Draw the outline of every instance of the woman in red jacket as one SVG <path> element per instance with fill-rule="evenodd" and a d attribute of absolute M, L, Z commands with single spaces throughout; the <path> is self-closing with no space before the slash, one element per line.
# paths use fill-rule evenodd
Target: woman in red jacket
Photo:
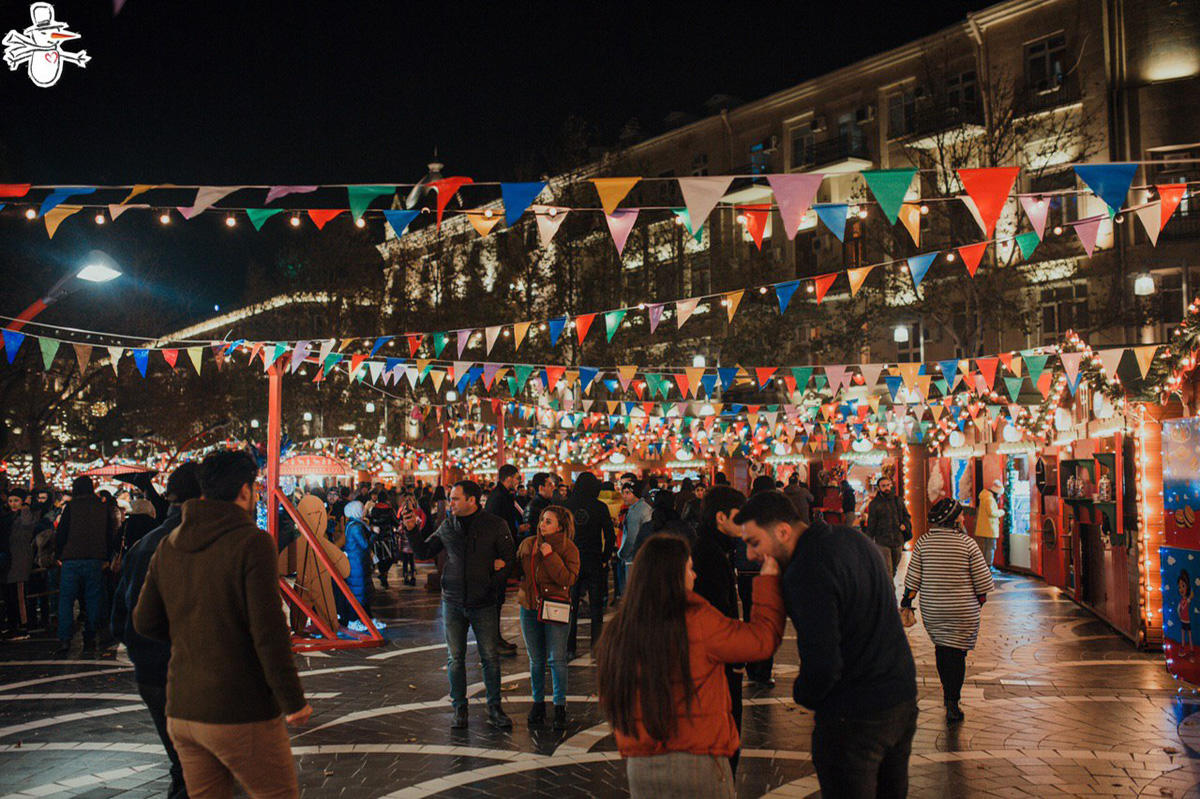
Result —
<path fill-rule="evenodd" d="M 735 793 L 729 759 L 741 744 L 732 715 L 724 664 L 762 660 L 774 653 L 782 637 L 784 617 L 777 562 L 767 557 L 754 586 L 755 603 L 749 623 L 730 619 L 692 591 L 695 580 L 687 540 L 671 534 L 657 534 L 643 542 L 634 561 L 624 600 L 604 631 L 597 650 L 599 704 L 614 729 L 619 750 L 626 759 L 632 797 L 733 797 Z"/>

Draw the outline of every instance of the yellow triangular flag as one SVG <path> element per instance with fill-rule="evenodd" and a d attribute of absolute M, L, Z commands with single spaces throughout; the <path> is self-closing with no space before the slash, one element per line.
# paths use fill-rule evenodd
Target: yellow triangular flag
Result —
<path fill-rule="evenodd" d="M 433 369 L 430 373 L 435 392 L 439 392 L 446 373 L 444 370 L 438 369 Z"/>
<path fill-rule="evenodd" d="M 851 296 L 854 297 L 876 265 L 870 265 L 863 267 L 848 269 L 847 274 L 851 290 Z"/>
<path fill-rule="evenodd" d="M 934 422 L 939 421 L 944 409 L 942 405 L 934 403 L 936 404 L 928 406 Z"/>
<path fill-rule="evenodd" d="M 631 189 L 640 181 L 641 177 L 612 177 L 608 178 L 595 178 L 591 179 L 601 200 L 601 204 L 606 215 L 611 215 Z"/>
<path fill-rule="evenodd" d="M 416 359 L 416 366 L 418 374 L 418 380 L 424 377 L 427 369 L 432 359 Z"/>
<path fill-rule="evenodd" d="M 919 206 L 911 203 L 902 204 L 898 215 L 900 220 L 908 231 L 916 247 L 920 248 L 920 236 L 921 216 Z"/>
<path fill-rule="evenodd" d="M 685 367 L 684 371 L 688 381 L 689 387 L 689 394 L 696 397 L 696 392 L 705 371 L 705 367 Z"/>
<path fill-rule="evenodd" d="M 923 398 L 928 396 L 928 391 L 930 383 L 932 379 L 932 375 L 926 374 L 924 375 L 918 375 L 916 379 L 917 384 L 920 395 Z"/>
<path fill-rule="evenodd" d="M 198 375 L 201 374 L 202 366 L 202 361 L 203 347 L 192 347 L 187 350 L 195 370 Z"/>
<path fill-rule="evenodd" d="M 744 294 L 744 290 L 729 292 L 724 295 L 728 321 L 731 323 Z"/>
<path fill-rule="evenodd" d="M 1023 370 L 1023 361 L 1020 355 L 1015 355 L 1012 359 L 1010 368 L 1015 377 L 1021 377 Z"/>
<path fill-rule="evenodd" d="M 567 370 L 564 374 L 565 379 L 568 386 L 574 385 L 574 383 L 578 380 L 579 374 L 578 370 Z"/>
<path fill-rule="evenodd" d="M 621 366 L 617 367 L 618 375 L 619 373 L 620 382 L 623 388 L 629 385 L 636 373 L 637 369 L 637 365 L 632 365 L 630 366 Z"/>
<path fill-rule="evenodd" d="M 487 236 L 500 220 L 500 217 L 493 212 L 482 212 L 473 211 L 465 213 L 472 226 L 481 237 Z"/>
<path fill-rule="evenodd" d="M 519 348 L 525 337 L 531 324 L 530 322 L 514 323 L 514 350 Z"/>
<path fill-rule="evenodd" d="M 48 233 L 48 237 L 52 238 L 62 221 L 81 210 L 82 206 L 76 205 L 59 205 L 47 212 L 44 216 L 45 225 Z"/>
<path fill-rule="evenodd" d="M 156 186 L 151 184 L 135 184 L 132 188 L 129 194 L 125 199 L 121 201 L 120 205 L 126 205 L 134 198 L 146 192 L 156 188 Z"/>
<path fill-rule="evenodd" d="M 1135 355 L 1143 378 L 1147 375 L 1158 348 L 1157 345 L 1138 347 L 1133 349 Z"/>
<path fill-rule="evenodd" d="M 897 364 L 897 368 L 903 379 L 905 387 L 911 389 L 915 382 L 920 368 L 922 364 L 917 361 L 912 363 L 905 363 Z"/>

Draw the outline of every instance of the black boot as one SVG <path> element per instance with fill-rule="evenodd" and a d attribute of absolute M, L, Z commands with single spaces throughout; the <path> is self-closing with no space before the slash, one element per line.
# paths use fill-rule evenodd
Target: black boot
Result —
<path fill-rule="evenodd" d="M 498 729 L 507 731 L 512 729 L 513 725 L 512 721 L 502 709 L 499 704 L 489 704 L 488 709 L 488 724 L 493 727 Z"/>
<path fill-rule="evenodd" d="M 454 714 L 451 726 L 452 730 L 468 729 L 468 708 L 465 706 L 454 708 Z"/>
<path fill-rule="evenodd" d="M 946 704 L 946 717 L 948 722 L 955 723 L 963 721 L 965 717 L 965 715 L 957 702 L 948 702 Z"/>
<path fill-rule="evenodd" d="M 554 705 L 554 713 L 553 728 L 557 731 L 564 731 L 567 726 L 567 720 L 566 705 Z"/>
<path fill-rule="evenodd" d="M 545 702 L 535 702 L 532 706 L 528 715 L 527 720 L 528 726 L 533 727 L 539 727 L 545 724 L 547 717 Z"/>

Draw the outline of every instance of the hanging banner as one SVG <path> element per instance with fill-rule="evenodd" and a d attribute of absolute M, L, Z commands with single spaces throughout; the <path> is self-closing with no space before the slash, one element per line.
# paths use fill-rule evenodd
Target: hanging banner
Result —
<path fill-rule="evenodd" d="M 989 238 L 993 235 L 995 227 L 1020 170 L 1018 166 L 985 168 L 958 169 L 957 172 L 964 189 L 973 200 L 978 211 L 984 235 Z"/>
<path fill-rule="evenodd" d="M 628 193 L 641 179 L 640 177 L 608 177 L 604 178 L 591 178 L 590 181 L 594 186 L 600 199 L 605 214 L 611 216 Z"/>
<path fill-rule="evenodd" d="M 501 193 L 505 214 L 505 223 L 509 228 L 516 223 L 537 197 L 545 188 L 547 183 L 540 182 L 527 182 L 501 183 Z"/>
<path fill-rule="evenodd" d="M 804 174 L 768 174 L 767 180 L 774 194 L 783 224 L 786 237 L 790 240 L 794 239 L 825 176 L 819 173 L 806 173 Z"/>
<path fill-rule="evenodd" d="M 726 192 L 734 178 L 726 176 L 701 176 L 677 179 L 687 211 L 688 230 L 694 235 L 700 230 L 720 199 Z"/>
<path fill-rule="evenodd" d="M 864 179 L 888 221 L 894 225 L 897 220 L 900 208 L 911 186 L 913 177 L 917 174 L 917 169 L 866 170 L 860 173 Z"/>

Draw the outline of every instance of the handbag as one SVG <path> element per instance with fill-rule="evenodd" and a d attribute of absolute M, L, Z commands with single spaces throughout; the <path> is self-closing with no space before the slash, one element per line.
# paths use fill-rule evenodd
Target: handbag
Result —
<path fill-rule="evenodd" d="M 545 595 L 538 589 L 536 581 L 536 570 L 535 555 L 540 554 L 541 535 L 538 535 L 535 540 L 530 558 L 530 574 L 531 584 L 537 603 L 537 617 L 539 622 L 557 624 L 568 624 L 570 620 L 571 604 L 568 597 L 553 594 Z"/>

